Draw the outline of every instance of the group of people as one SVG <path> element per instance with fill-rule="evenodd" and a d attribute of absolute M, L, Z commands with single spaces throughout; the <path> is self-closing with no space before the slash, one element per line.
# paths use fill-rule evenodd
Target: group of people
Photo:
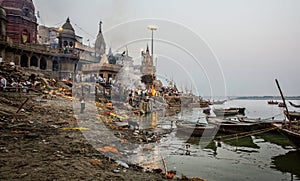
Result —
<path fill-rule="evenodd" d="M 163 86 L 159 91 L 162 97 L 163 96 L 167 96 L 165 95 L 170 96 L 179 96 L 182 94 L 177 90 L 176 86 Z"/>
<path fill-rule="evenodd" d="M 110 84 L 110 85 L 114 83 L 114 81 L 112 77 L 108 78 L 108 79 L 104 77 L 103 79 L 101 75 L 98 76 L 95 74 L 84 75 L 80 74 L 76 74 L 75 79 L 75 80 L 77 83 L 82 82 L 94 82 L 102 84 Z"/>
<path fill-rule="evenodd" d="M 143 101 L 148 102 L 149 100 L 149 96 L 150 92 L 146 89 L 136 89 L 135 91 L 133 90 L 129 90 L 129 95 L 128 93 L 129 99 L 129 103 L 131 106 L 135 106 L 138 102 Z"/>
<path fill-rule="evenodd" d="M 42 83 L 36 80 L 35 79 L 35 75 L 31 75 L 29 78 L 29 79 L 24 82 L 18 82 L 13 79 L 12 77 L 10 81 L 9 81 L 2 75 L 0 75 L 0 91 L 10 91 L 7 89 L 15 89 L 15 91 L 21 90 L 27 92 L 28 92 L 29 89 L 27 88 L 35 87 L 41 84 Z"/>

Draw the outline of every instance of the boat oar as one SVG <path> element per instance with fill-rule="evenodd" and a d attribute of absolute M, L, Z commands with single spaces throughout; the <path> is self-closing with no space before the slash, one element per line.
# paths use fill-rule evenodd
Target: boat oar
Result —
<path fill-rule="evenodd" d="M 289 121 L 289 129 L 291 126 L 291 122 L 289 113 L 286 102 L 285 103 L 285 99 L 281 90 L 279 83 L 277 79 L 275 79 L 275 81 L 279 90 L 282 100 L 284 104 L 285 110 L 286 108 L 287 116 L 287 117 Z"/>

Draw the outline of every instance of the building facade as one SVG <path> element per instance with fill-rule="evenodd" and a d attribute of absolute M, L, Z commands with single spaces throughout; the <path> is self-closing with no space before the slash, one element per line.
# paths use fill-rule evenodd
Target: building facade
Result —
<path fill-rule="evenodd" d="M 18 66 L 26 70 L 33 70 L 50 78 L 61 79 L 73 79 L 78 72 L 82 72 L 82 69 L 90 73 L 95 72 L 95 68 L 93 65 L 99 65 L 100 62 L 102 67 L 96 70 L 97 74 L 107 78 L 114 78 L 116 74 L 120 69 L 121 65 L 117 65 L 115 57 L 111 54 L 110 54 L 108 59 L 105 53 L 106 49 L 106 46 L 102 32 L 101 21 L 99 25 L 99 31 L 94 47 L 87 46 L 82 44 L 82 37 L 77 36 L 69 18 L 68 18 L 61 28 L 57 28 L 42 26 L 39 27 L 40 32 L 37 32 L 37 20 L 34 13 L 35 9 L 32 0 L 0 0 L 0 61 L 13 62 Z M 94 64 L 90 66 L 89 67 L 88 64 Z"/>
<path fill-rule="evenodd" d="M 15 42 L 22 43 L 22 44 L 31 43 L 36 43 L 37 37 L 37 19 L 35 15 L 35 8 L 33 4 L 32 0 L 0 0 L 1 5 L 2 5 L 6 12 L 6 17 L 8 22 L 7 24 L 6 31 L 6 35 Z"/>

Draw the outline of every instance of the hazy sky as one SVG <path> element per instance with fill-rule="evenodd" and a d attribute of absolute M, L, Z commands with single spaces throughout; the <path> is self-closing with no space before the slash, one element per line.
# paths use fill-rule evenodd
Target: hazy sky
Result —
<path fill-rule="evenodd" d="M 132 0 L 45 0 L 33 0 L 36 8 L 40 15 L 39 23 L 48 26 L 61 26 L 69 16 L 77 35 L 84 37 L 84 44 L 89 39 L 92 46 L 98 31 L 99 20 L 103 21 L 103 29 L 107 46 L 111 46 L 114 52 L 123 51 L 125 44 L 128 48 L 131 55 L 139 62 L 139 52 L 141 48 L 146 48 L 147 42 L 151 48 L 150 39 L 151 32 L 147 29 L 147 25 L 155 25 L 159 28 L 154 33 L 155 41 L 154 53 L 158 63 L 158 74 L 162 77 L 173 78 L 179 86 L 196 88 L 200 95 L 279 95 L 274 79 L 278 78 L 285 95 L 300 95 L 299 73 L 300 61 L 300 0 L 229 0 L 223 1 L 209 0 L 154 0 L 150 1 Z"/>

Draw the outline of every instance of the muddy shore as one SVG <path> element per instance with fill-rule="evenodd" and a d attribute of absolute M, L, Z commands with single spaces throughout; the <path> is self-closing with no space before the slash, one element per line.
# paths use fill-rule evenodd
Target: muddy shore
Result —
<path fill-rule="evenodd" d="M 0 140 L 0 180 L 165 180 L 162 174 L 154 173 L 150 173 L 139 167 L 131 164 L 128 169 L 107 158 L 88 143 L 81 131 L 72 130 L 64 130 L 61 128 L 68 128 L 77 127 L 76 120 L 73 115 L 71 100 L 61 97 L 57 97 L 53 99 L 41 99 L 42 94 L 31 93 L 27 94 L 21 93 L 16 93 L 0 92 L 0 129 L 1 133 Z M 29 99 L 20 110 L 16 113 L 27 97 Z"/>

